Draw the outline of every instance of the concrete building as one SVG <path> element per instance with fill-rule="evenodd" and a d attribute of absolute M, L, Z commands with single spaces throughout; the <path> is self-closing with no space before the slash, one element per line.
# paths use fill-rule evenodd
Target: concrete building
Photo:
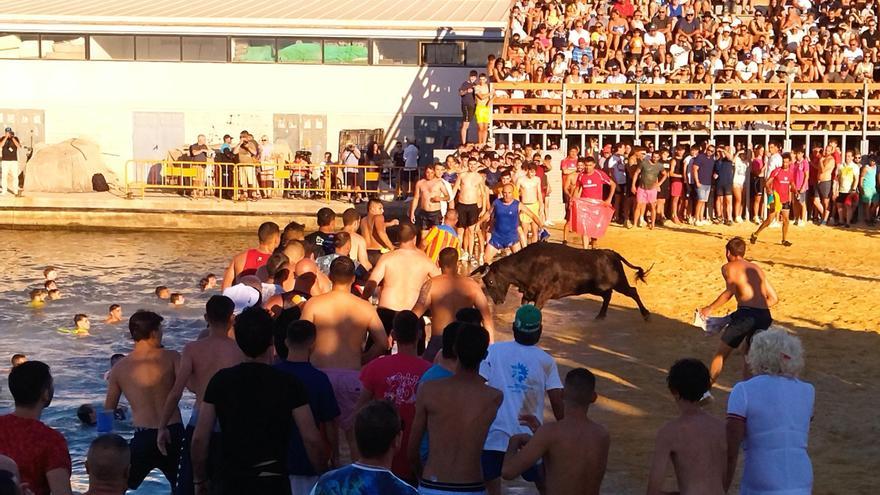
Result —
<path fill-rule="evenodd" d="M 431 156 L 431 149 L 454 146 L 461 111 L 457 89 L 469 70 L 485 68 L 488 55 L 500 53 L 509 0 L 378 0 L 373 2 L 305 0 L 289 2 L 214 0 L 183 2 L 176 0 L 134 0 L 74 2 L 59 0 L 9 0 L 0 5 L 0 70 L 4 97 L 0 106 L 0 124 L 12 126 L 25 145 L 59 142 L 76 136 L 91 139 L 100 145 L 111 168 L 121 171 L 126 160 L 163 158 L 167 150 L 194 143 L 198 134 L 206 134 L 210 143 L 219 143 L 224 135 L 246 129 L 256 136 L 287 141 L 293 150 L 309 149 L 318 160 L 325 150 L 337 157 L 343 141 L 381 140 L 387 145 L 404 138 L 419 139 L 424 159 Z"/>

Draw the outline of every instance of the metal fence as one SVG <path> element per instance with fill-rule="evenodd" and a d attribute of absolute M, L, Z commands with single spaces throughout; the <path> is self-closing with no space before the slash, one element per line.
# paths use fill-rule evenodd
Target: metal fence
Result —
<path fill-rule="evenodd" d="M 164 160 L 129 160 L 125 165 L 124 183 L 127 197 L 145 196 L 147 192 L 171 192 L 194 198 L 209 197 L 239 201 L 256 199 L 283 198 L 322 199 L 326 201 L 375 195 L 401 197 L 411 195 L 419 170 L 390 166 L 329 164 L 320 165 L 291 163 L 231 163 Z"/>

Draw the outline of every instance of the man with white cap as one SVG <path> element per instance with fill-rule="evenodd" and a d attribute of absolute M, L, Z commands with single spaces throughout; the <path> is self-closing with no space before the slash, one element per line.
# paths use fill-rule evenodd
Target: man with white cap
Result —
<path fill-rule="evenodd" d="M 503 392 L 503 401 L 489 430 L 484 447 L 482 462 L 484 474 L 489 495 L 499 495 L 501 491 L 500 479 L 504 457 L 511 437 L 517 434 L 530 433 L 540 425 L 543 417 L 545 392 L 549 399 L 557 421 L 563 417 L 562 385 L 554 359 L 545 351 L 537 346 L 543 329 L 541 311 L 536 306 L 528 304 L 520 307 L 516 312 L 513 324 L 514 341 L 498 342 L 489 347 L 488 356 L 480 366 L 480 374 L 487 380 L 487 384 Z M 538 465 L 522 473 L 524 479 L 535 483 L 541 490 L 543 483 Z"/>

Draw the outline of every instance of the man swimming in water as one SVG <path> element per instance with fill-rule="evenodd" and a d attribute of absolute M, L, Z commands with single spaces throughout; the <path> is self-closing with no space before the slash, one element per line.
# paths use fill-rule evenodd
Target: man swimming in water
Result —
<path fill-rule="evenodd" d="M 386 222 L 384 215 L 384 206 L 380 199 L 372 198 L 368 202 L 368 211 L 366 216 L 361 220 L 360 227 L 360 232 L 367 244 L 366 248 L 370 263 L 375 266 L 383 253 L 393 250 L 394 248 L 393 244 L 388 237 L 386 230 L 387 226 L 394 226 L 398 224 L 397 220 Z"/>
<path fill-rule="evenodd" d="M 489 336 L 486 330 L 475 325 L 463 324 L 459 327 L 457 340 L 454 347 L 458 360 L 458 366 L 453 377 L 422 383 L 416 397 L 416 411 L 407 448 L 410 462 L 416 475 L 420 476 L 420 495 L 440 495 L 458 493 L 470 495 L 486 494 L 481 461 L 483 442 L 501 404 L 503 397 L 501 392 L 487 385 L 478 372 L 482 360 L 486 357 L 489 344 Z M 423 465 L 419 450 L 423 436 L 427 431 L 429 438 L 427 461 Z"/>
<path fill-rule="evenodd" d="M 737 236 L 726 244 L 726 257 L 728 261 L 721 269 L 726 288 L 712 303 L 699 311 L 702 317 L 707 318 L 717 309 L 723 306 L 732 298 L 736 298 L 738 309 L 730 315 L 731 320 L 721 335 L 721 342 L 711 363 L 710 370 L 711 382 L 715 383 L 722 370 L 724 361 L 734 349 L 738 347 L 745 341 L 746 345 L 743 354 L 744 361 L 752 338 L 755 333 L 768 329 L 773 320 L 769 309 L 778 303 L 778 296 L 763 271 L 755 264 L 744 259 L 746 248 L 745 240 Z M 749 377 L 748 367 L 744 365 L 743 372 L 745 379 Z"/>
<path fill-rule="evenodd" d="M 167 398 L 175 382 L 175 371 L 179 364 L 180 356 L 177 352 L 162 348 L 162 317 L 154 312 L 138 311 L 129 318 L 129 328 L 134 344 L 133 350 L 111 369 L 108 379 L 108 387 L 104 405 L 105 414 L 113 414 L 119 404 L 120 396 L 124 394 L 131 406 L 132 420 L 135 432 L 130 444 L 132 457 L 128 483 L 129 489 L 136 490 L 154 468 L 160 469 L 170 484 L 172 493 L 176 491 L 179 460 L 185 434 L 179 410 L 175 405 L 168 421 L 171 440 L 165 456 L 157 448 L 158 427 L 163 426 L 160 415 Z"/>
<path fill-rule="evenodd" d="M 478 282 L 472 278 L 458 274 L 458 251 L 454 248 L 445 248 L 440 253 L 438 260 L 441 274 L 425 281 L 412 312 L 421 317 L 429 310 L 431 314 L 431 336 L 422 358 L 432 362 L 442 347 L 443 329 L 455 320 L 456 313 L 463 308 L 475 308 L 479 310 L 490 337 L 490 342 L 494 342 L 494 325 L 486 296 Z"/>
<path fill-rule="evenodd" d="M 87 336 L 91 334 L 89 332 L 90 328 L 90 322 L 88 316 L 84 314 L 78 314 L 74 316 L 74 328 L 72 333 L 76 335 Z"/>
<path fill-rule="evenodd" d="M 48 296 L 48 292 L 44 289 L 34 289 L 29 292 L 30 302 L 30 306 L 35 308 L 39 308 L 43 307 Z"/>
<path fill-rule="evenodd" d="M 273 222 L 266 222 L 261 224 L 258 230 L 258 234 L 259 244 L 257 248 L 246 251 L 235 256 L 230 263 L 224 274 L 221 289 L 225 289 L 235 284 L 239 277 L 249 275 L 255 275 L 258 269 L 266 264 L 269 257 L 280 243 L 280 229 L 278 225 Z"/>
<path fill-rule="evenodd" d="M 122 307 L 118 304 L 112 304 L 109 308 L 107 316 L 104 321 L 105 324 L 115 324 L 119 323 L 123 321 L 122 314 Z"/>
<path fill-rule="evenodd" d="M 330 276 L 333 286 L 329 293 L 313 297 L 304 304 L 301 319 L 313 322 L 318 327 L 314 351 L 311 358 L 313 364 L 327 374 L 330 380 L 341 412 L 340 425 L 351 448 L 355 448 L 353 433 L 354 409 L 361 392 L 359 374 L 362 364 L 385 353 L 388 348 L 388 338 L 379 317 L 370 303 L 359 298 L 351 293 L 351 286 L 355 279 L 354 261 L 346 257 L 339 257 L 330 264 Z M 364 342 L 367 336 L 372 339 L 372 346 L 365 353 Z"/>
<path fill-rule="evenodd" d="M 374 268 L 364 289 L 363 298 L 369 300 L 379 285 L 383 284 L 379 297 L 377 312 L 382 320 L 386 332 L 390 335 L 394 317 L 398 311 L 411 310 L 417 302 L 420 290 L 426 279 L 440 274 L 440 270 L 426 254 L 416 246 L 416 228 L 410 224 L 402 224 L 400 228 L 400 248 L 382 256 Z"/>
<path fill-rule="evenodd" d="M 555 423 L 547 423 L 537 428 L 532 434 L 516 434 L 510 438 L 502 469 L 503 478 L 509 480 L 514 479 L 543 459 L 545 473 L 546 493 L 550 495 L 573 494 L 598 495 L 607 464 L 610 441 L 608 430 L 588 417 L 589 407 L 597 398 L 595 390 L 595 376 L 585 368 L 570 370 L 565 379 L 563 395 L 564 417 Z"/>
<path fill-rule="evenodd" d="M 175 306 L 181 306 L 185 303 L 185 299 L 183 295 L 179 293 L 172 293 L 169 297 L 169 301 L 170 305 Z"/>
<path fill-rule="evenodd" d="M 58 273 L 57 272 L 56 268 L 52 267 L 48 267 L 43 270 L 44 279 L 47 281 L 55 281 L 57 278 Z"/>
<path fill-rule="evenodd" d="M 167 286 L 157 286 L 154 292 L 156 296 L 161 300 L 169 300 L 171 293 Z"/>
<path fill-rule="evenodd" d="M 189 448 L 198 418 L 198 411 L 208 383 L 217 371 L 237 365 L 243 360 L 243 354 L 234 340 L 229 337 L 233 324 L 234 302 L 226 296 L 214 295 L 206 302 L 204 319 L 207 323 L 209 332 L 206 337 L 189 343 L 184 346 L 176 372 L 174 384 L 165 399 L 159 422 L 160 427 L 156 440 L 158 450 L 164 455 L 168 455 L 168 448 L 172 438 L 170 430 L 166 426 L 178 409 L 178 404 L 185 388 L 194 393 L 196 398 L 186 431 L 178 489 L 178 494 L 194 493 L 191 462 Z M 216 442 L 219 434 L 215 431 L 211 438 Z"/>
<path fill-rule="evenodd" d="M 14 368 L 22 364 L 28 360 L 26 355 L 18 353 L 14 354 L 11 358 L 11 364 L 12 368 Z"/>
<path fill-rule="evenodd" d="M 208 273 L 200 282 L 200 290 L 204 291 L 216 288 L 217 286 L 217 281 L 216 276 L 212 273 Z"/>

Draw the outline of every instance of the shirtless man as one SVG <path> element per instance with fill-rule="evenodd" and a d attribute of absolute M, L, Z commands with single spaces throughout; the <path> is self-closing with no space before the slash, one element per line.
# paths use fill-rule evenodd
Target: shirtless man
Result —
<path fill-rule="evenodd" d="M 356 404 L 361 392 L 361 383 L 359 377 L 361 365 L 385 353 L 389 346 L 388 338 L 379 317 L 370 303 L 359 298 L 351 293 L 351 286 L 355 279 L 354 261 L 347 257 L 339 257 L 330 264 L 330 278 L 334 286 L 329 293 L 310 298 L 304 305 L 301 319 L 313 322 L 317 328 L 314 351 L 311 357 L 312 364 L 328 375 L 341 412 L 340 425 L 346 435 L 350 448 L 355 448 L 353 426 Z M 364 343 L 367 333 L 371 337 L 373 345 L 364 353 Z"/>
<path fill-rule="evenodd" d="M 386 230 L 387 226 L 393 226 L 398 224 L 397 220 L 386 222 L 384 216 L 384 206 L 380 199 L 372 198 L 368 201 L 368 206 L 367 215 L 361 219 L 360 228 L 360 234 L 365 238 L 367 246 L 367 252 L 370 263 L 375 267 L 381 255 L 394 249 L 393 244 L 388 237 Z"/>
<path fill-rule="evenodd" d="M 571 199 L 575 197 L 575 193 L 578 187 L 578 179 L 585 169 L 585 161 L 576 157 L 576 169 L 572 169 L 571 172 L 564 173 L 563 178 L 563 196 L 565 199 L 565 217 L 566 222 L 563 228 L 563 244 L 567 244 L 567 236 L 569 232 L 573 232 L 571 222 Z"/>
<path fill-rule="evenodd" d="M 389 336 L 394 318 L 399 310 L 410 310 L 415 306 L 424 282 L 430 277 L 440 275 L 440 269 L 416 244 L 416 228 L 408 223 L 400 226 L 400 248 L 382 256 L 374 268 L 364 289 L 363 298 L 369 300 L 379 285 L 383 284 L 378 303 L 378 313 Z"/>
<path fill-rule="evenodd" d="M 425 168 L 425 177 L 417 182 L 413 199 L 410 206 L 409 217 L 411 222 L 418 227 L 423 238 L 431 228 L 442 223 L 441 208 L 442 202 L 451 200 L 442 178 L 436 176 L 434 165 Z"/>
<path fill-rule="evenodd" d="M 484 326 L 489 333 L 490 342 L 494 342 L 494 325 L 487 299 L 478 282 L 472 278 L 458 274 L 458 254 L 456 248 L 444 248 L 439 255 L 438 262 L 442 274 L 425 281 L 413 310 L 417 316 L 423 316 L 428 309 L 431 313 L 431 336 L 422 358 L 432 362 L 442 347 L 443 329 L 455 320 L 456 313 L 462 308 L 476 308 L 480 312 Z"/>
<path fill-rule="evenodd" d="M 233 324 L 234 302 L 226 296 L 216 295 L 210 298 L 206 304 L 205 319 L 208 325 L 208 335 L 204 338 L 189 343 L 184 346 L 178 368 L 175 373 L 174 385 L 164 402 L 157 441 L 158 450 L 164 455 L 168 454 L 170 434 L 166 425 L 178 407 L 179 402 L 185 387 L 195 394 L 196 399 L 187 428 L 177 494 L 194 493 L 189 447 L 197 421 L 199 407 L 208 383 L 217 371 L 239 364 L 243 358 L 242 353 L 235 341 L 229 337 Z"/>
<path fill-rule="evenodd" d="M 665 424 L 658 432 L 647 489 L 647 495 L 666 495 L 672 492 L 662 491 L 668 463 L 672 461 L 677 480 L 678 493 L 682 495 L 721 495 L 725 493 L 723 486 L 727 460 L 725 423 L 702 409 L 698 403 L 711 386 L 708 369 L 701 361 L 694 359 L 681 359 L 674 364 L 667 375 L 667 383 L 680 411 L 679 417 Z"/>
<path fill-rule="evenodd" d="M 349 208 L 342 214 L 343 226 L 342 232 L 349 233 L 351 240 L 351 249 L 349 255 L 351 259 L 358 262 L 367 271 L 372 270 L 373 264 L 368 260 L 366 239 L 358 233 L 361 217 L 355 208 Z"/>
<path fill-rule="evenodd" d="M 826 147 L 824 155 L 820 159 L 820 165 L 818 177 L 814 192 L 814 205 L 819 213 L 819 225 L 827 225 L 831 212 L 830 203 L 832 194 L 833 178 L 833 172 L 836 165 L 836 161 L 834 155 L 834 148 L 830 144 Z"/>
<path fill-rule="evenodd" d="M 436 494 L 462 492 L 473 494 L 485 492 L 481 462 L 482 447 L 489 429 L 503 400 L 501 392 L 486 385 L 485 381 L 479 374 L 480 363 L 487 354 L 489 335 L 486 330 L 475 325 L 463 324 L 460 328 L 454 348 L 459 362 L 456 372 L 449 378 L 422 383 L 417 394 L 415 415 L 408 445 L 408 455 L 415 474 L 420 477 L 420 487 Z M 423 468 L 419 450 L 424 432 L 429 434 L 428 456 Z"/>
<path fill-rule="evenodd" d="M 175 370 L 179 367 L 180 355 L 175 351 L 162 349 L 162 317 L 154 312 L 138 311 L 129 318 L 129 329 L 134 342 L 134 348 L 128 355 L 111 368 L 108 378 L 108 388 L 104 405 L 104 414 L 112 417 L 119 404 L 120 396 L 124 394 L 130 405 L 135 432 L 131 442 L 131 464 L 128 485 L 131 490 L 136 490 L 155 467 L 161 470 L 171 486 L 172 492 L 176 489 L 180 457 L 185 435 L 179 410 L 174 404 L 166 422 L 161 421 L 165 402 L 175 383 Z M 163 455 L 157 447 L 158 428 L 167 424 L 171 438 L 167 450 L 168 455 Z"/>
<path fill-rule="evenodd" d="M 595 376 L 585 368 L 571 370 L 566 376 L 564 387 L 564 418 L 556 422 L 544 424 L 536 429 L 533 436 L 526 434 L 515 435 L 510 438 L 502 469 L 504 479 L 511 480 L 525 472 L 543 458 L 545 473 L 545 495 L 598 495 L 606 468 L 611 437 L 605 427 L 588 418 L 589 406 L 598 398 L 595 389 Z"/>
<path fill-rule="evenodd" d="M 265 265 L 269 257 L 280 243 L 280 229 L 278 225 L 273 222 L 266 222 L 261 224 L 258 230 L 259 246 L 255 249 L 250 249 L 247 251 L 239 254 L 234 257 L 224 273 L 221 290 L 225 290 L 233 285 L 237 282 L 238 277 L 248 275 L 255 275 L 258 269 Z"/>
<path fill-rule="evenodd" d="M 263 307 L 276 318 L 283 310 L 296 306 L 301 307 L 310 297 L 328 293 L 332 285 L 330 279 L 321 272 L 315 260 L 310 257 L 303 257 L 295 266 L 293 271 L 294 277 L 291 289 L 279 294 L 275 294 L 263 303 Z"/>
<path fill-rule="evenodd" d="M 721 342 L 711 363 L 710 370 L 711 383 L 715 383 L 722 370 L 724 361 L 732 351 L 745 341 L 746 345 L 743 354 L 744 361 L 752 337 L 755 333 L 768 329 L 772 322 L 770 308 L 779 302 L 776 292 L 759 266 L 745 260 L 746 244 L 742 238 L 735 237 L 726 244 L 726 257 L 728 261 L 721 270 L 726 286 L 725 290 L 709 305 L 699 310 L 703 318 L 708 318 L 713 311 L 723 306 L 732 298 L 736 299 L 739 308 L 731 315 L 731 321 L 721 335 Z M 744 366 L 743 372 L 745 379 L 749 378 L 748 366 Z"/>
<path fill-rule="evenodd" d="M 103 322 L 106 324 L 114 324 L 123 322 L 122 315 L 122 307 L 118 304 L 111 304 L 108 311 L 108 315 Z"/>
<path fill-rule="evenodd" d="M 475 229 L 481 215 L 481 208 L 485 202 L 483 197 L 485 189 L 485 177 L 477 172 L 480 164 L 475 158 L 470 158 L 467 163 L 467 171 L 458 175 L 453 189 L 459 218 L 458 227 L 462 238 L 465 255 L 465 259 L 476 259 L 474 249 L 474 243 Z"/>
<path fill-rule="evenodd" d="M 544 205 L 544 199 L 540 179 L 537 175 L 537 165 L 530 161 L 525 167 L 525 175 L 517 179 L 516 186 L 519 191 L 521 205 L 530 210 L 543 222 L 545 218 Z M 531 242 L 538 242 L 539 224 L 531 220 L 531 216 L 521 214 L 520 219 L 522 226 L 521 235 L 520 239 L 523 247 L 527 246 L 529 242 L 527 231 L 531 231 Z"/>

